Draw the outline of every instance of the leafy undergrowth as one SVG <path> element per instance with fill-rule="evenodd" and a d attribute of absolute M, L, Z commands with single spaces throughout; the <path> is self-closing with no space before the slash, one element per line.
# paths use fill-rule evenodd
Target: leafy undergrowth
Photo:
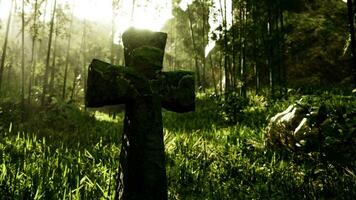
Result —
<path fill-rule="evenodd" d="M 166 147 L 169 199 L 352 199 L 356 194 L 356 172 L 355 163 L 344 165 L 338 165 L 323 159 L 311 159 L 292 152 L 276 151 L 265 147 L 264 131 L 270 118 L 277 113 L 282 111 L 300 97 L 295 95 L 285 100 L 273 103 L 261 96 L 250 96 L 248 104 L 238 110 L 238 123 L 231 123 L 228 113 L 222 113 L 220 102 L 208 95 L 200 95 L 197 101 L 196 112 L 181 114 L 163 111 L 164 130 Z M 21 121 L 21 113 L 15 104 L 2 104 L 0 111 L 0 197 L 8 197 L 8 199 L 110 199 L 114 198 L 115 179 L 120 147 L 120 138 L 123 120 L 120 113 L 115 120 L 102 113 L 85 112 L 72 105 L 60 104 L 46 108 L 26 108 L 25 119 Z M 336 95 L 331 95 L 339 104 L 343 104 Z M 309 97 L 321 102 L 318 97 Z"/>
<path fill-rule="evenodd" d="M 247 107 L 240 110 L 238 117 L 239 121 L 234 125 L 225 126 L 221 123 L 211 122 L 206 124 L 209 129 L 197 129 L 190 131 L 182 129 L 175 131 L 166 130 L 166 148 L 168 155 L 167 165 L 169 174 L 170 194 L 172 199 L 353 199 L 356 194 L 356 161 L 348 162 L 346 166 L 341 162 L 336 164 L 334 160 L 327 160 L 322 156 L 306 156 L 297 152 L 270 149 L 265 147 L 264 131 L 271 117 L 284 110 L 298 99 L 306 96 L 295 95 L 285 100 L 273 103 L 260 96 L 251 96 Z M 331 109 L 345 106 L 349 108 L 356 104 L 356 99 L 351 97 L 352 101 L 344 101 L 344 97 L 327 93 L 320 96 L 309 96 L 307 97 L 315 102 L 323 103 Z M 227 112 L 222 114 L 216 109 L 206 114 L 219 115 L 221 120 L 226 120 L 231 125 L 231 117 L 221 118 L 221 116 L 228 116 Z M 191 118 L 199 121 L 205 111 L 199 116 L 199 112 L 187 115 L 197 115 L 197 118 Z M 175 120 L 168 118 L 167 122 L 174 123 Z M 184 115 L 171 118 L 184 118 Z M 343 130 L 352 130 L 347 127 Z M 166 128 L 171 126 L 166 123 Z M 219 107 L 219 102 L 215 105 Z"/>
<path fill-rule="evenodd" d="M 114 198 L 114 193 L 116 169 L 118 165 L 120 135 L 122 124 L 101 114 L 95 115 L 82 111 L 73 105 L 60 103 L 46 108 L 26 107 L 25 119 L 20 123 L 22 114 L 18 109 L 20 105 L 1 104 L 0 127 L 0 153 L 1 157 L 0 164 L 0 199 L 85 199 Z"/>

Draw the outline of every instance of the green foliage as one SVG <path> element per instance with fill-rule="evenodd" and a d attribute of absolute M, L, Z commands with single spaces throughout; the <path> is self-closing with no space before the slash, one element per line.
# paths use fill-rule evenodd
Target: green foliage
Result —
<path fill-rule="evenodd" d="M 356 151 L 355 147 L 356 143 L 356 99 L 349 96 L 342 96 L 326 94 L 322 96 L 305 96 L 294 105 L 286 115 L 280 116 L 286 120 L 272 120 L 267 130 L 266 137 L 268 145 L 276 149 L 289 150 L 296 153 L 300 153 L 304 156 L 310 155 L 314 158 L 318 158 L 326 159 L 338 164 L 351 163 L 355 160 Z"/>
<path fill-rule="evenodd" d="M 286 45 L 286 64 L 289 68 L 289 74 L 288 78 L 289 82 L 298 85 L 313 85 L 348 84 L 351 80 L 351 60 L 350 53 L 344 54 L 343 50 L 348 36 L 347 30 L 347 8 L 344 2 L 336 0 L 324 1 L 316 0 L 305 4 L 306 9 L 299 13 L 289 12 L 285 16 L 286 25 L 285 29 L 286 35 L 285 39 Z"/>
<path fill-rule="evenodd" d="M 320 159 L 312 159 L 300 158 L 297 154 L 291 153 L 284 156 L 283 151 L 276 151 L 264 148 L 263 130 L 268 122 L 268 118 L 261 119 L 257 125 L 250 123 L 258 115 L 271 117 L 278 112 L 286 108 L 297 97 L 292 97 L 288 100 L 272 104 L 261 97 L 255 96 L 250 96 L 250 103 L 241 115 L 242 119 L 238 125 L 230 126 L 225 126 L 216 122 L 212 124 L 211 129 L 207 130 L 198 129 L 193 131 L 186 131 L 184 127 L 173 132 L 169 128 L 171 123 L 166 123 L 166 139 L 167 163 L 170 195 L 171 199 L 306 199 L 317 199 L 342 197 L 348 199 L 356 192 L 352 189 L 355 185 L 354 167 L 340 168 L 340 165 Z M 201 117 L 196 122 L 189 119 L 188 123 L 200 123 L 199 120 L 206 120 L 198 113 L 205 112 L 204 108 L 198 107 L 197 113 L 192 114 Z M 260 124 L 265 124 L 261 129 Z M 321 99 L 315 98 L 316 102 Z M 251 114 L 256 111 L 255 115 Z"/>
<path fill-rule="evenodd" d="M 220 113 L 219 113 L 222 119 L 223 119 L 229 123 L 236 123 L 242 119 L 243 114 L 243 110 L 247 107 L 249 103 L 248 99 L 239 95 L 238 93 L 234 92 L 228 92 L 230 93 L 226 93 L 223 97 L 221 96 L 216 98 L 216 100 L 219 106 Z"/>
<path fill-rule="evenodd" d="M 118 163 L 119 152 L 118 135 L 122 127 L 118 128 L 118 123 L 98 121 L 91 115 L 80 110 L 73 105 L 61 103 L 57 103 L 45 109 L 39 109 L 27 120 L 22 125 L 22 127 L 15 125 L 21 121 L 12 118 L 11 128 L 1 129 L 0 149 L 1 155 L 5 155 L 1 158 L 0 181 L 0 196 L 12 199 L 74 199 L 85 198 L 83 199 L 113 198 L 115 181 L 116 167 Z M 6 121 L 3 115 L 1 119 L 1 124 L 5 127 Z M 2 105 L 3 108 L 8 108 L 8 105 Z M 30 133 L 20 132 L 21 129 Z M 14 115 L 14 111 L 10 114 Z"/>
<path fill-rule="evenodd" d="M 220 104 L 207 94 L 198 94 L 196 112 L 177 115 L 164 110 L 163 114 L 166 154 L 166 161 L 169 189 L 169 199 L 324 199 L 335 198 L 352 199 L 356 194 L 355 160 L 346 164 L 342 162 L 332 162 L 322 157 L 300 157 L 299 153 L 278 151 L 264 147 L 264 130 L 270 118 L 301 97 L 296 92 L 295 96 L 274 103 L 262 96 L 249 95 L 249 101 L 240 111 L 238 124 L 229 125 L 219 114 Z M 0 141 L 0 196 L 17 199 L 113 199 L 114 194 L 116 171 L 119 159 L 120 139 L 123 118 L 120 113 L 115 121 L 103 113 L 93 112 L 85 112 L 72 105 L 59 102 L 45 109 L 33 108 L 38 110 L 22 123 L 14 115 L 20 114 L 17 107 L 10 104 L 2 105 Z M 346 106 L 346 113 L 353 113 L 352 108 L 356 107 L 353 100 L 328 93 L 322 97 L 310 96 L 305 97 L 307 104 L 319 104 L 323 101 L 330 117 L 339 120 L 331 124 L 330 135 L 337 133 L 338 129 L 354 132 L 355 124 L 354 118 L 343 118 L 344 109 L 338 111 L 337 107 Z M 5 112 L 14 109 L 11 115 Z"/>

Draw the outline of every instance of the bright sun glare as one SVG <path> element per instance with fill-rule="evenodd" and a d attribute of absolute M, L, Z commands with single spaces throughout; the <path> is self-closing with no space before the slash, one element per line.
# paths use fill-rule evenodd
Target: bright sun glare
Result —
<path fill-rule="evenodd" d="M 133 27 L 155 31 L 159 31 L 164 25 L 168 19 L 172 18 L 172 4 L 171 0 L 121 0 L 117 11 L 116 22 L 117 38 L 127 29 L 132 26 Z M 112 14 L 112 0 L 57 0 L 58 4 L 68 3 L 69 5 L 73 5 L 73 10 L 74 14 L 77 18 L 104 23 L 111 24 Z M 0 19 L 4 19 L 7 18 L 10 7 L 11 0 L 0 0 Z M 51 10 L 52 6 L 53 0 L 48 0 L 47 7 L 47 11 Z M 46 12 L 46 19 L 50 20 L 50 12 Z M 133 6 L 133 2 L 135 2 L 134 9 Z"/>
<path fill-rule="evenodd" d="M 116 22 L 117 38 L 127 29 L 130 27 L 134 27 L 144 29 L 148 29 L 154 31 L 159 31 L 164 25 L 168 19 L 172 18 L 172 5 L 171 0 L 149 0 L 151 1 L 143 0 L 121 0 L 117 11 Z M 75 0 L 74 12 L 77 17 L 83 19 L 107 23 L 111 23 L 112 15 L 112 0 Z M 134 9 L 133 6 L 133 2 L 135 2 Z"/>

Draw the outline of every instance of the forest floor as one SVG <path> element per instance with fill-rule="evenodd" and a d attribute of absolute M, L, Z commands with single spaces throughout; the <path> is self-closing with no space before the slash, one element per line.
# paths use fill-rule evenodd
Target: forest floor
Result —
<path fill-rule="evenodd" d="M 279 151 L 267 148 L 265 144 L 265 131 L 270 118 L 304 96 L 300 94 L 294 94 L 282 100 L 270 101 L 263 96 L 249 95 L 249 104 L 237 113 L 237 122 L 232 123 L 229 114 L 222 111 L 223 104 L 216 97 L 206 94 L 198 94 L 195 112 L 179 114 L 163 110 L 164 134 L 169 193 L 169 199 L 314 199 L 353 199 L 356 195 L 356 165 L 355 160 L 346 164 L 331 161 L 323 158 L 295 152 Z M 14 103 L 1 103 L 0 111 L 0 199 L 110 199 L 114 198 L 116 170 L 118 166 L 123 119 L 123 113 L 117 114 L 115 119 L 104 113 L 84 111 L 71 104 L 60 103 L 44 108 L 28 106 L 24 114 Z M 343 103 L 341 95 L 327 93 L 322 95 L 335 102 Z M 308 97 L 320 103 L 326 100 L 319 96 L 309 95 Z M 356 98 L 350 96 L 352 103 L 356 104 Z"/>

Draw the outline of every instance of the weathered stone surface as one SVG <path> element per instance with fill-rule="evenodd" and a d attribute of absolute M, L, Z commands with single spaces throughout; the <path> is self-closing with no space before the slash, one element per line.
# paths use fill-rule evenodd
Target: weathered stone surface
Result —
<path fill-rule="evenodd" d="M 133 83 L 144 82 L 145 78 L 131 68 L 121 67 L 115 66 L 105 62 L 98 60 L 94 59 L 91 63 L 89 67 L 88 77 L 87 81 L 87 85 L 88 89 L 86 95 L 86 107 L 99 107 L 107 105 L 123 104 L 127 102 L 132 94 L 134 90 L 149 90 L 146 84 L 135 84 Z"/>
<path fill-rule="evenodd" d="M 195 96 L 194 73 L 186 71 L 168 72 L 164 72 L 160 73 L 157 79 L 151 80 L 148 79 L 141 74 L 129 67 L 116 66 L 99 60 L 94 59 L 89 66 L 88 81 L 87 87 L 91 89 L 86 92 L 86 105 L 89 107 L 99 107 L 107 105 L 125 104 L 128 100 L 130 96 L 134 96 L 138 93 L 152 93 L 151 88 L 147 85 L 151 85 L 156 87 L 158 91 L 156 91 L 161 98 L 163 107 L 169 110 L 177 112 L 188 112 L 195 109 Z"/>
<path fill-rule="evenodd" d="M 167 185 L 165 165 L 165 158 L 163 138 L 163 131 L 161 107 L 177 112 L 184 112 L 193 111 L 195 107 L 195 98 L 194 73 L 182 71 L 176 72 L 161 72 L 165 45 L 167 36 L 165 33 L 136 30 L 137 29 L 130 29 L 123 34 L 123 40 L 125 48 L 125 56 L 126 66 L 122 67 L 116 66 L 94 59 L 89 67 L 86 101 L 87 107 L 97 107 L 105 105 L 125 104 L 124 132 L 122 142 L 122 148 L 120 158 L 120 164 L 123 174 L 123 178 L 122 182 L 123 188 L 122 199 L 127 200 L 131 199 L 138 200 L 167 200 Z"/>
<path fill-rule="evenodd" d="M 268 146 L 275 147 L 280 147 L 292 150 L 294 150 L 304 145 L 305 140 L 310 136 L 311 129 L 309 124 L 309 120 L 306 117 L 308 111 L 296 104 L 290 106 L 284 111 L 275 115 L 276 116 L 272 117 L 266 131 L 266 141 Z"/>
<path fill-rule="evenodd" d="M 331 98 L 324 104 L 318 100 L 314 102 L 309 99 L 304 102 L 300 100 L 295 104 L 290 106 L 284 111 L 276 115 L 271 119 L 266 131 L 265 135 L 267 147 L 279 150 L 285 150 L 307 156 L 317 155 L 313 158 L 323 158 L 338 164 L 355 162 L 356 156 L 356 111 L 353 105 L 356 101 L 352 96 L 339 98 L 338 101 Z M 340 102 L 347 102 L 351 105 L 345 104 L 340 104 Z"/>
<path fill-rule="evenodd" d="M 125 65 L 128 66 L 134 66 L 135 58 L 135 56 L 133 56 L 133 52 L 143 47 L 154 48 L 161 51 L 161 57 L 156 57 L 156 59 L 152 60 L 156 65 L 157 62 L 161 66 L 162 66 L 163 60 L 163 56 L 166 43 L 167 35 L 166 33 L 160 32 L 153 32 L 146 30 L 139 30 L 132 28 L 129 29 L 123 33 L 122 38 L 124 46 Z M 147 52 L 150 54 L 155 54 L 155 51 L 151 52 Z"/>

